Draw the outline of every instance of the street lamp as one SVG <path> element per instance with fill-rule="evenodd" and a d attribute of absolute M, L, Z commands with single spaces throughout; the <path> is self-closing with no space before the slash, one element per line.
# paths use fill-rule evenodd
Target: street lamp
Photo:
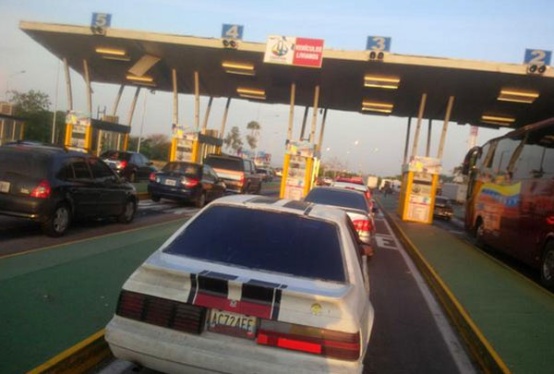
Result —
<path fill-rule="evenodd" d="M 8 76 L 6 80 L 6 86 L 5 93 L 4 97 L 7 102 L 8 100 L 8 94 L 10 90 L 10 80 L 15 76 L 26 73 L 26 70 L 22 70 L 13 73 Z"/>

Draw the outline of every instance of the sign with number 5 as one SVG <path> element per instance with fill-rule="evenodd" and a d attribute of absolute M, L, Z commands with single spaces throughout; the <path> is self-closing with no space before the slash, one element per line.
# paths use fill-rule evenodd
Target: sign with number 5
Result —
<path fill-rule="evenodd" d="M 93 27 L 99 27 L 103 28 L 110 27 L 111 23 L 111 14 L 105 13 L 93 13 L 91 25 Z"/>

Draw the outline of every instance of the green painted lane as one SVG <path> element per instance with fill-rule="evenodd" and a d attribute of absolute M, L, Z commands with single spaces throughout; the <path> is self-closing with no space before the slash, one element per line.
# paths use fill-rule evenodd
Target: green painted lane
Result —
<path fill-rule="evenodd" d="M 517 271 L 506 265 L 479 249 L 435 226 L 401 221 L 396 212 L 398 200 L 396 196 L 386 198 L 379 196 L 378 201 L 390 214 L 392 220 L 400 227 L 424 258 L 447 286 L 488 341 L 513 373 L 540 373 L 549 374 L 553 372 L 554 360 L 554 295 L 525 277 Z"/>
<path fill-rule="evenodd" d="M 103 328 L 113 315 L 121 286 L 128 276 L 185 221 L 181 220 L 172 222 L 43 249 L 39 251 L 0 259 L 0 373 L 22 373 L 32 369 Z"/>

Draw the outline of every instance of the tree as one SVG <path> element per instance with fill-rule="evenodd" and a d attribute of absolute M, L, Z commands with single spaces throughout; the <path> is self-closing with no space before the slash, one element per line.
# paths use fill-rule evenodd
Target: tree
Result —
<path fill-rule="evenodd" d="M 10 99 L 14 106 L 14 115 L 25 118 L 25 131 L 24 138 L 28 140 L 33 140 L 47 143 L 51 141 L 53 113 L 49 111 L 50 103 L 48 95 L 42 92 L 32 90 L 27 93 L 22 93 L 15 91 L 9 91 Z"/>
<path fill-rule="evenodd" d="M 261 126 L 257 121 L 252 121 L 247 124 L 247 129 L 250 130 L 250 134 L 246 136 L 247 142 L 248 144 L 251 149 L 251 150 L 255 150 L 259 137 Z"/>
<path fill-rule="evenodd" d="M 226 136 L 223 142 L 228 150 L 229 148 L 233 150 L 235 154 L 239 154 L 241 149 L 243 145 L 243 142 L 241 138 L 240 129 L 236 126 L 234 126 Z"/>

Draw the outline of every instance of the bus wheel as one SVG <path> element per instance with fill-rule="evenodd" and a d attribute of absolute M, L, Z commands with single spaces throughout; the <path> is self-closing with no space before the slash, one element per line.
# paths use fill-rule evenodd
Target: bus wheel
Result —
<path fill-rule="evenodd" d="M 554 291 L 554 241 L 549 241 L 546 246 L 545 250 L 542 257 L 540 271 L 541 279 L 541 283 L 546 287 Z"/>

